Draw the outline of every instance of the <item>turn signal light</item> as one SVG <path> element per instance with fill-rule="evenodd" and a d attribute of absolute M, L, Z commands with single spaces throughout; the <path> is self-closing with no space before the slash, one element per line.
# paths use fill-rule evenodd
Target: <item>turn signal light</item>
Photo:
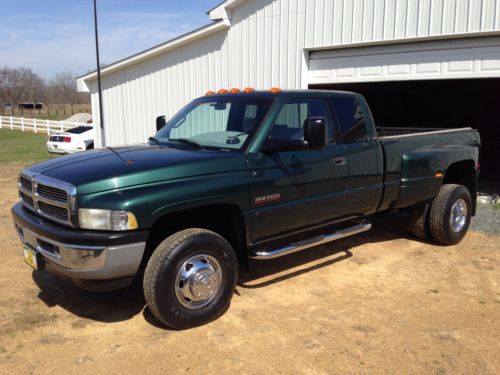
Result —
<path fill-rule="evenodd" d="M 280 88 L 274 87 L 269 90 L 273 93 L 279 93 L 283 91 L 280 89 Z"/>
<path fill-rule="evenodd" d="M 237 88 L 233 88 L 229 90 L 231 92 L 229 93 L 235 94 L 240 92 L 241 90 Z"/>
<path fill-rule="evenodd" d="M 243 89 L 243 92 L 247 93 L 251 93 L 255 92 L 255 89 L 250 87 L 246 87 L 248 88 Z"/>
<path fill-rule="evenodd" d="M 225 89 L 221 89 L 217 91 L 217 94 L 225 94 L 229 93 L 229 90 Z"/>
<path fill-rule="evenodd" d="M 214 95 L 216 93 L 213 91 L 207 91 L 205 95 L 206 96 Z"/>

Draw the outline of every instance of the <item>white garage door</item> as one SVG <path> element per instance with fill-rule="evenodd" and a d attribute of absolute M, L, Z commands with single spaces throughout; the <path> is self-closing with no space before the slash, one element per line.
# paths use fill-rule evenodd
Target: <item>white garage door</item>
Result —
<path fill-rule="evenodd" d="M 466 78 L 500 77 L 500 37 L 484 37 L 479 38 L 431 42 L 411 43 L 373 47 L 315 51 L 310 51 L 309 72 L 309 84 L 318 84 L 379 81 L 441 79 Z"/>

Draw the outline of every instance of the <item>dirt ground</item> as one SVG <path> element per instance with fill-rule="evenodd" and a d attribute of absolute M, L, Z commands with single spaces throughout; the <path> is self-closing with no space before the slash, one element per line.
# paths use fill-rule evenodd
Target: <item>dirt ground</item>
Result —
<path fill-rule="evenodd" d="M 0 374 L 48 373 L 176 373 L 180 372 L 207 373 L 241 372 L 258 374 L 270 371 L 277 373 L 465 373 L 500 374 L 500 238 L 472 232 L 458 246 L 442 247 L 413 240 L 404 222 L 398 217 L 376 218 L 371 232 L 280 259 L 252 264 L 259 271 L 242 275 L 230 308 L 221 318 L 205 326 L 186 331 L 171 331 L 160 326 L 147 309 L 139 287 L 105 294 L 97 294 L 80 291 L 44 272 L 34 272 L 23 262 L 20 244 L 14 232 L 9 210 L 17 198 L 15 186 L 19 165 L 0 166 L 0 252 L 2 256 L 0 268 Z"/>

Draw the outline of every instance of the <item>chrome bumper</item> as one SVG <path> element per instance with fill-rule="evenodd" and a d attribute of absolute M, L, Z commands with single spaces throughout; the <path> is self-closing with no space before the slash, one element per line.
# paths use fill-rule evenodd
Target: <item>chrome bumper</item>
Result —
<path fill-rule="evenodd" d="M 59 274 L 71 281 L 72 279 L 79 280 L 106 280 L 130 277 L 134 276 L 138 270 L 141 262 L 145 247 L 146 242 L 140 242 L 114 246 L 86 246 L 75 244 L 65 244 L 47 238 L 32 231 L 16 222 L 15 229 L 22 243 L 27 245 L 41 255 L 42 259 L 50 265 L 49 269 L 55 273 Z"/>

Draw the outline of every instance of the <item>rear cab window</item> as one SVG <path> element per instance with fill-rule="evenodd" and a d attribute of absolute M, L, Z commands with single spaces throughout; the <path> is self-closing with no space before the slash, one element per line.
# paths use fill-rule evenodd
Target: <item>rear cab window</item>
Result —
<path fill-rule="evenodd" d="M 358 100 L 354 97 L 332 97 L 331 100 L 333 104 L 338 122 L 339 129 L 344 143 L 361 143 L 370 141 L 367 128 L 366 118 L 362 108 Z"/>

